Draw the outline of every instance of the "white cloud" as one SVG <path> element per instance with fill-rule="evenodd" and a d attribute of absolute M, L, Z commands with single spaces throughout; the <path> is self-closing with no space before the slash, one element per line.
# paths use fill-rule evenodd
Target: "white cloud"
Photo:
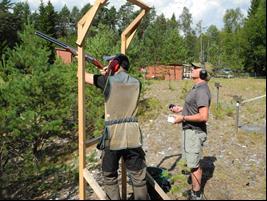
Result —
<path fill-rule="evenodd" d="M 164 17 L 170 18 L 174 13 L 177 20 L 182 13 L 183 7 L 187 7 L 192 15 L 194 25 L 195 24 L 202 20 L 202 24 L 205 28 L 205 26 L 210 26 L 211 24 L 215 25 L 219 28 L 223 27 L 223 17 L 227 9 L 233 9 L 240 8 L 241 12 L 246 16 L 248 9 L 250 5 L 250 0 L 142 0 L 145 4 L 151 7 L 154 6 L 158 15 L 162 13 L 166 16 Z M 60 9 L 66 4 L 70 10 L 73 6 L 77 6 L 80 9 L 88 3 L 94 4 L 95 0 L 50 0 L 53 5 L 56 9 Z M 27 0 L 30 6 L 32 10 L 37 10 L 40 4 L 40 0 Z M 126 0 L 109 0 L 109 5 L 113 5 L 118 8 L 126 2 Z M 26 0 L 13 0 L 13 2 L 26 1 Z M 48 0 L 43 0 L 44 4 L 48 2 Z"/>

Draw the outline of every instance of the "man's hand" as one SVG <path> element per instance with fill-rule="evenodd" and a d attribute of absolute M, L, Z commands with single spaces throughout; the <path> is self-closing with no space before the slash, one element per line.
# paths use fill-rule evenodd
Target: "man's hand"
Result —
<path fill-rule="evenodd" d="M 108 66 L 104 67 L 104 68 L 100 70 L 101 75 L 106 75 L 108 68 Z"/>
<path fill-rule="evenodd" d="M 172 111 L 174 113 L 178 113 L 182 111 L 183 109 L 183 107 L 175 105 L 174 106 L 169 108 L 171 112 Z"/>
<path fill-rule="evenodd" d="M 175 122 L 173 123 L 179 123 L 183 122 L 183 120 L 184 116 L 182 115 L 175 115 Z"/>

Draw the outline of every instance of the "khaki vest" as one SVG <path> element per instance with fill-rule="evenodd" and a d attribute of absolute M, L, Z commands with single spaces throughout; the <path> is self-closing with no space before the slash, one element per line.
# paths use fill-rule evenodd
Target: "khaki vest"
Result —
<path fill-rule="evenodd" d="M 142 134 L 139 125 L 135 116 L 137 111 L 137 106 L 139 98 L 140 92 L 140 82 L 136 79 L 130 76 L 124 72 L 120 72 L 115 75 L 108 78 L 108 81 L 110 85 L 110 93 L 105 103 L 105 146 L 109 146 L 109 150 L 118 150 L 130 148 L 136 148 L 142 146 Z"/>

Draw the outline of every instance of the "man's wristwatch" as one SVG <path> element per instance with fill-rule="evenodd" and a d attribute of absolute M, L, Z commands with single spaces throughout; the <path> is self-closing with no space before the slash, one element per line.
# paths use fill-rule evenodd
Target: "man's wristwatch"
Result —
<path fill-rule="evenodd" d="M 183 116 L 182 121 L 185 122 L 185 116 Z"/>

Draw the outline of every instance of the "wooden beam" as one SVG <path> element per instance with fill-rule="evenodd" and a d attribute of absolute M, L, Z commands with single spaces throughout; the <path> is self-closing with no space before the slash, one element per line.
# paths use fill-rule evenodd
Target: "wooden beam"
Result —
<path fill-rule="evenodd" d="M 145 4 L 140 0 L 127 0 L 130 2 L 142 8 L 142 9 L 149 10 L 150 10 L 150 7 Z"/>
<path fill-rule="evenodd" d="M 146 14 L 146 10 L 142 10 L 139 14 L 131 23 L 131 24 L 121 33 L 127 37 L 130 35 L 136 30 L 142 19 L 145 15 Z"/>
<path fill-rule="evenodd" d="M 87 33 L 91 26 L 93 20 L 96 14 L 100 7 L 101 6 L 105 3 L 106 3 L 107 0 L 96 0 L 95 4 L 90 8 L 90 9 L 78 23 L 82 28 L 81 33 L 79 33 L 78 38 L 76 42 L 77 45 L 81 45 L 84 40 Z"/>
<path fill-rule="evenodd" d="M 126 51 L 136 32 L 137 28 L 141 22 L 142 18 L 145 16 L 146 12 L 147 11 L 143 9 L 139 14 L 123 32 L 122 31 L 121 38 L 121 53 L 126 54 Z"/>
<path fill-rule="evenodd" d="M 127 0 L 130 2 L 142 8 L 142 10 L 139 14 L 126 29 L 122 32 L 121 37 L 121 52 L 122 54 L 126 54 L 126 50 L 129 46 L 129 45 L 133 38 L 136 32 L 137 28 L 140 24 L 142 19 L 150 8 L 140 1 L 138 0 Z M 127 196 L 127 179 L 125 163 L 123 159 L 121 159 L 121 163 L 122 183 L 122 199 L 125 200 L 126 200 Z"/>
<path fill-rule="evenodd" d="M 126 40 L 126 48 L 127 50 L 129 46 L 137 30 L 135 30 Z"/>
<path fill-rule="evenodd" d="M 169 197 L 162 189 L 158 184 L 148 172 L 147 173 L 147 179 L 149 183 L 156 191 L 161 197 L 163 200 L 171 200 Z"/>
<path fill-rule="evenodd" d="M 90 174 L 88 170 L 85 168 L 83 171 L 84 176 L 86 180 L 90 186 L 94 191 L 99 199 L 102 200 L 109 200 L 109 199 L 106 194 L 94 178 L 92 174 Z"/>
<path fill-rule="evenodd" d="M 78 51 L 78 119 L 79 117 L 78 121 L 79 127 L 78 125 L 79 139 L 79 196 L 81 200 L 87 199 L 85 197 L 85 183 L 83 175 L 83 170 L 85 166 L 85 148 L 84 144 L 85 138 L 85 115 L 84 106 L 85 98 L 84 94 L 85 82 L 85 76 L 84 65 L 85 67 L 84 51 L 83 47 L 78 46 Z"/>

